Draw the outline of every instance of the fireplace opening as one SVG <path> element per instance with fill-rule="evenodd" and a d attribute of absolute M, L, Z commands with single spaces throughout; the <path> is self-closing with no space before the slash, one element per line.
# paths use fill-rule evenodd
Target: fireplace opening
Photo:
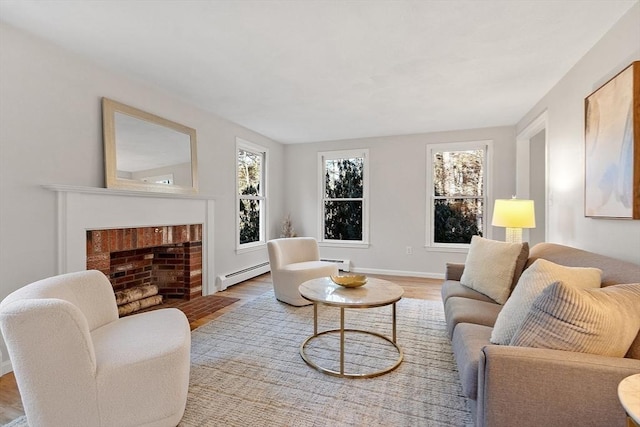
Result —
<path fill-rule="evenodd" d="M 202 224 L 186 224 L 166 226 L 110 229 L 106 230 L 86 230 L 87 248 L 87 269 L 96 269 L 102 271 L 111 280 L 121 316 L 162 302 L 162 297 L 190 300 L 202 295 Z M 129 304 L 125 309 L 124 304 Z"/>

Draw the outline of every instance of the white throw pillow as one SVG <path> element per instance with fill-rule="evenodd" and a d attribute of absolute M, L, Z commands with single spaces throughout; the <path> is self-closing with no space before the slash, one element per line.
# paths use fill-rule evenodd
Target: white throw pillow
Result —
<path fill-rule="evenodd" d="M 569 267 L 556 264 L 544 259 L 538 259 L 523 272 L 514 290 L 497 317 L 490 340 L 494 344 L 508 345 L 530 310 L 535 299 L 548 287 L 554 283 L 560 281 L 567 285 L 583 289 L 600 288 L 602 270 L 595 268 Z"/>
<path fill-rule="evenodd" d="M 489 297 L 500 304 L 504 304 L 509 296 L 517 260 L 522 248 L 522 243 L 509 243 L 486 239 L 479 236 L 473 236 L 471 242 L 460 283 Z"/>

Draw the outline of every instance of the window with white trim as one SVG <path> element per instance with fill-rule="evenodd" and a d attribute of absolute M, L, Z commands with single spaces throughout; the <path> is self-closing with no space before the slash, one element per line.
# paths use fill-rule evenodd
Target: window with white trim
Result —
<path fill-rule="evenodd" d="M 435 247 L 467 247 L 473 235 L 485 236 L 487 227 L 486 218 L 488 180 L 491 141 L 475 141 L 471 142 L 427 145 L 427 196 L 428 204 L 427 245 Z"/>
<path fill-rule="evenodd" d="M 322 152 L 318 153 L 320 175 L 319 180 L 320 221 L 319 230 L 320 241 L 326 243 L 349 244 L 368 244 L 368 149 Z"/>
<path fill-rule="evenodd" d="M 236 149 L 236 168 L 237 206 L 238 210 L 236 215 L 237 221 L 237 245 L 239 249 L 266 244 L 266 205 L 267 201 L 266 192 L 266 167 L 267 149 L 237 138 Z"/>

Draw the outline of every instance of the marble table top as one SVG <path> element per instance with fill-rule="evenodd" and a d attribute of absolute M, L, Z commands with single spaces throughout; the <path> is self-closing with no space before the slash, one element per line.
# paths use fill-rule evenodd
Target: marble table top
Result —
<path fill-rule="evenodd" d="M 640 424 L 640 374 L 635 374 L 623 379 L 618 386 L 618 396 L 621 403 L 630 418 L 634 420 L 638 424 Z"/>
<path fill-rule="evenodd" d="M 300 285 L 299 290 L 302 296 L 311 301 L 334 306 L 342 307 L 361 308 L 376 307 L 391 304 L 400 300 L 404 292 L 403 288 L 396 284 L 386 280 L 374 278 L 368 278 L 367 283 L 362 286 L 354 288 L 347 288 L 336 284 L 328 277 L 324 277 L 307 281 Z"/>

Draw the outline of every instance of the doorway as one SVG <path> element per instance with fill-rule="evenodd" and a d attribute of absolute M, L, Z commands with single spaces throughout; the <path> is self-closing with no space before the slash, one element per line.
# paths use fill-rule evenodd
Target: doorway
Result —
<path fill-rule="evenodd" d="M 530 245 L 534 245 L 538 243 L 546 241 L 545 230 L 546 230 L 545 217 L 545 207 L 546 203 L 545 199 L 546 177 L 546 130 L 544 129 L 530 139 L 529 150 L 529 198 L 534 200 L 536 228 L 529 229 L 529 241 Z"/>
<path fill-rule="evenodd" d="M 547 123 L 547 115 L 546 110 L 517 135 L 516 144 L 516 189 L 518 198 L 534 200 L 536 224 L 536 228 L 523 230 L 523 240 L 528 241 L 531 246 L 541 242 L 547 241 L 547 233 L 548 201 L 547 192 L 548 170 Z"/>

